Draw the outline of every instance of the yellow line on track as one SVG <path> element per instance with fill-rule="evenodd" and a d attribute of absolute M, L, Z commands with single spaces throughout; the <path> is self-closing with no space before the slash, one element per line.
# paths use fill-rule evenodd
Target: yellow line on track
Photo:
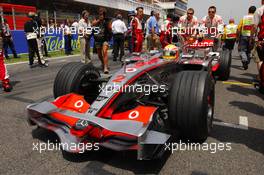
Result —
<path fill-rule="evenodd" d="M 245 83 L 237 82 L 223 81 L 223 84 L 238 85 L 241 86 L 254 86 L 254 84 L 252 83 Z"/>

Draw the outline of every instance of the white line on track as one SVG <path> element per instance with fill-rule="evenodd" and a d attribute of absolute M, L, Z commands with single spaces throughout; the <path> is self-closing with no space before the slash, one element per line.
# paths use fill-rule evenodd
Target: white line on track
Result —
<path fill-rule="evenodd" d="M 237 124 L 222 122 L 214 121 L 213 124 L 215 125 L 227 127 L 238 129 L 244 130 L 248 130 L 248 117 L 243 116 L 239 116 L 239 124 Z"/>
<path fill-rule="evenodd" d="M 247 130 L 248 128 L 248 117 L 244 116 L 239 116 L 239 125 L 240 125 L 246 128 Z"/>

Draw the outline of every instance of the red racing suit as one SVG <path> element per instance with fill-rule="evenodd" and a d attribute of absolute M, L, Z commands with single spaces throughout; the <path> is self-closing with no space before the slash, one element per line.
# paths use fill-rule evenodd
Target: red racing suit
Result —
<path fill-rule="evenodd" d="M 264 10 L 263 13 L 261 17 L 261 21 L 258 26 L 260 30 L 259 31 L 258 36 L 258 40 L 264 42 Z M 264 63 L 262 63 L 260 70 L 260 85 L 261 89 L 263 92 L 264 94 Z M 264 57 L 264 43 L 262 43 L 260 47 L 257 49 L 259 50 L 258 53 L 261 60 L 264 60 L 263 55 Z"/>
<path fill-rule="evenodd" d="M 161 27 L 160 40 L 162 47 L 163 48 L 169 44 L 173 43 L 172 42 L 172 30 L 171 32 L 172 28 L 171 19 L 167 19 Z"/>
<path fill-rule="evenodd" d="M 6 67 L 4 63 L 4 58 L 3 43 L 2 31 L 0 28 L 0 81 L 2 81 L 2 86 L 5 90 L 9 88 L 10 88 L 9 79 L 8 80 L 9 76 L 7 72 Z"/>
<path fill-rule="evenodd" d="M 133 40 L 132 41 L 134 46 L 133 48 L 133 52 L 141 52 L 142 50 L 143 42 L 144 38 L 143 33 L 142 23 L 140 21 L 136 16 L 132 21 L 132 36 Z"/>
<path fill-rule="evenodd" d="M 2 48 L 0 48 L 0 80 L 2 81 L 6 81 L 9 77 L 8 73 L 7 72 L 6 67 L 4 63 L 4 53 Z"/>

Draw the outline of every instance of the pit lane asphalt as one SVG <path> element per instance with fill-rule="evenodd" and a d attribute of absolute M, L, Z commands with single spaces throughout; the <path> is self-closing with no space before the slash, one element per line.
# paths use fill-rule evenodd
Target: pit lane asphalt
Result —
<path fill-rule="evenodd" d="M 11 93 L 0 92 L 0 174 L 67 174 L 71 175 L 76 174 L 169 174 L 190 174 L 195 175 L 218 174 L 263 174 L 264 170 L 264 96 L 259 94 L 253 86 L 247 85 L 226 84 L 217 81 L 216 92 L 215 121 L 219 123 L 214 126 L 212 133 L 206 143 L 231 143 L 231 151 L 218 151 L 214 154 L 209 151 L 176 151 L 169 156 L 165 156 L 163 159 L 154 161 L 136 161 L 136 156 L 132 153 L 119 153 L 108 150 L 101 150 L 98 152 L 88 152 L 84 154 L 76 156 L 65 154 L 58 150 L 52 151 L 45 151 L 41 153 L 33 149 L 33 143 L 52 141 L 58 139 L 55 135 L 40 129 L 27 125 L 25 108 L 28 104 L 45 100 L 52 98 L 52 90 L 54 77 L 63 64 L 72 61 L 79 61 L 79 57 L 74 56 L 51 61 L 49 68 L 39 68 L 29 69 L 28 64 L 20 64 L 7 66 L 10 73 L 14 89 Z M 237 53 L 233 58 L 231 77 L 229 82 L 236 82 L 251 83 L 256 72 L 256 65 L 252 62 L 248 71 L 243 71 Z M 240 116 L 245 116 L 248 120 L 248 130 L 227 126 L 223 122 L 231 124 L 238 125 Z M 119 64 L 111 62 L 110 66 L 113 71 L 119 68 Z M 97 59 L 95 58 L 96 65 L 99 66 Z"/>

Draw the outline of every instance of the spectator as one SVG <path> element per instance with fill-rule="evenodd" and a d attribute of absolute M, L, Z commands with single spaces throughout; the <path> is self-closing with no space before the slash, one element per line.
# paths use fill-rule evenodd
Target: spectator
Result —
<path fill-rule="evenodd" d="M 148 26 L 148 31 L 149 35 L 148 36 L 148 40 L 149 46 L 147 46 L 148 50 L 156 49 L 160 49 L 161 48 L 160 44 L 159 31 L 158 20 L 159 22 L 159 12 L 154 12 L 154 16 L 153 16 L 149 19 Z"/>
<path fill-rule="evenodd" d="M 72 53 L 72 38 L 71 31 L 70 26 L 71 28 L 70 20 L 68 19 L 66 19 L 64 23 L 64 33 L 65 47 L 64 46 L 65 50 L 65 54 L 67 55 L 71 55 Z"/>
<path fill-rule="evenodd" d="M 42 36 L 42 42 L 41 40 L 42 43 L 44 56 L 47 57 L 49 57 L 48 52 L 47 46 L 45 38 L 44 33 L 45 32 L 47 31 L 46 22 L 44 19 L 41 19 L 41 28 L 43 32 L 41 32 Z"/>
<path fill-rule="evenodd" d="M 19 58 L 19 56 L 17 55 L 13 41 L 13 39 L 11 35 L 11 31 L 6 19 L 4 19 L 3 28 L 3 36 L 4 50 L 5 58 L 8 59 L 9 59 L 8 52 L 8 48 L 10 48 L 14 56 L 14 58 Z"/>
<path fill-rule="evenodd" d="M 71 26 L 75 28 L 78 28 L 78 21 L 75 19 L 72 24 Z"/>
<path fill-rule="evenodd" d="M 41 30 L 41 24 L 42 26 L 41 22 L 40 13 L 38 14 L 36 14 L 34 18 L 34 20 L 37 24 L 37 29 L 38 33 L 37 34 L 37 38 L 38 50 L 41 61 L 41 62 L 47 66 L 48 64 L 47 65 L 45 58 L 44 60 L 43 49 L 44 51 L 42 41 L 44 37 L 44 35 Z"/>
<path fill-rule="evenodd" d="M 150 35 L 149 34 L 149 29 L 148 31 L 149 26 L 148 25 L 151 18 L 152 17 L 154 16 L 155 11 L 151 11 L 150 16 L 147 20 L 145 24 L 146 36 Z"/>
<path fill-rule="evenodd" d="M 82 18 L 79 22 L 78 29 L 79 38 L 80 42 L 81 60 L 83 63 L 87 64 L 91 62 L 90 49 L 90 40 L 91 34 L 87 33 L 89 27 L 91 27 L 91 24 L 89 20 L 89 12 L 86 10 L 85 9 L 82 13 Z"/>
<path fill-rule="evenodd" d="M 146 33 L 145 31 L 146 35 L 147 47 L 148 50 L 152 50 L 150 48 L 151 42 L 150 44 L 151 36 L 149 32 L 149 22 L 152 17 L 153 17 L 155 12 L 153 11 L 152 10 L 149 18 L 148 18 L 145 24 L 146 26 L 145 27 Z"/>
<path fill-rule="evenodd" d="M 24 26 L 24 30 L 26 34 L 26 38 L 28 43 L 29 53 L 29 64 L 30 68 L 33 68 L 34 59 L 34 55 L 37 54 L 38 60 L 39 65 L 42 67 L 46 67 L 48 66 L 44 63 L 42 61 L 40 57 L 37 40 L 38 34 L 40 32 L 35 30 L 38 29 L 38 25 L 36 19 L 36 14 L 33 12 L 29 12 L 28 17 L 31 18 L 30 20 L 26 22 Z"/>
<path fill-rule="evenodd" d="M 102 64 L 102 67 L 105 74 L 107 74 L 109 73 L 108 60 L 108 56 L 107 52 L 109 47 L 109 42 L 112 36 L 111 33 L 111 25 L 112 27 L 111 20 L 107 18 L 106 17 L 106 9 L 104 8 L 100 8 L 98 14 L 99 12 L 99 17 L 93 21 L 93 26 L 98 27 L 99 27 L 100 31 L 99 34 L 94 35 L 95 41 L 95 48 L 96 46 L 98 56 Z"/>
<path fill-rule="evenodd" d="M 124 57 L 124 42 L 125 32 L 127 32 L 127 28 L 125 24 L 122 20 L 122 16 L 119 12 L 119 14 L 117 14 L 116 19 L 112 24 L 113 37 L 114 41 L 114 57 L 113 61 L 116 61 L 119 54 L 119 59 L 121 62 L 123 55 Z M 119 53 L 119 49 L 120 51 L 120 56 Z"/>
<path fill-rule="evenodd" d="M 55 28 L 56 26 L 54 22 L 54 19 L 50 19 L 49 22 L 48 28 Z"/>

